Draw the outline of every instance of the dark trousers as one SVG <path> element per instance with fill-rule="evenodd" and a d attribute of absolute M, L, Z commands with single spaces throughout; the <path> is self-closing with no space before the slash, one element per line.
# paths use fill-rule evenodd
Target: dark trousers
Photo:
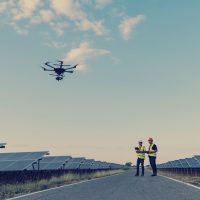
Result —
<path fill-rule="evenodd" d="M 152 156 L 149 156 L 150 166 L 151 164 L 152 170 L 154 175 L 157 175 L 157 170 L 156 161 L 156 157 Z"/>
<path fill-rule="evenodd" d="M 137 170 L 136 175 L 139 175 L 139 169 L 141 163 L 142 172 L 142 175 L 144 175 L 144 159 L 138 158 L 137 161 Z"/>

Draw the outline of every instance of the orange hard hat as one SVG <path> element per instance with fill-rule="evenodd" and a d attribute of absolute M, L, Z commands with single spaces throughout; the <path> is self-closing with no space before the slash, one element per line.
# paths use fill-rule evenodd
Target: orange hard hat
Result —
<path fill-rule="evenodd" d="M 153 138 L 149 138 L 148 141 L 153 141 Z"/>

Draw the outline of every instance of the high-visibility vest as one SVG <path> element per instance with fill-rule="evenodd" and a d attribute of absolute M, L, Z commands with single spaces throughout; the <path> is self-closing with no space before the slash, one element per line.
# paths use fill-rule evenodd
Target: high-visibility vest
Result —
<path fill-rule="evenodd" d="M 145 159 L 145 153 L 137 153 L 137 157 L 141 159 Z M 139 151 L 145 151 L 145 146 L 139 146 L 138 149 L 139 147 Z"/>
<path fill-rule="evenodd" d="M 156 157 L 156 152 L 152 152 L 154 153 L 149 153 L 148 156 Z M 149 151 L 154 151 L 153 148 L 154 144 L 150 144 L 149 149 Z"/>

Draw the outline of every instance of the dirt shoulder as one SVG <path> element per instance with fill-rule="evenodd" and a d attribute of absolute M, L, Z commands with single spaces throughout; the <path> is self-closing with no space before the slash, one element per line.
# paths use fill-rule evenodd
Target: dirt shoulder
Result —
<path fill-rule="evenodd" d="M 200 187 L 200 177 L 192 176 L 187 175 L 177 174 L 166 172 L 159 172 L 159 175 L 162 175 L 175 179 L 188 183 L 189 183 L 196 186 Z"/>
<path fill-rule="evenodd" d="M 29 181 L 23 184 L 4 184 L 0 185 L 0 198 L 1 200 L 10 198 L 38 191 L 40 191 L 51 188 L 69 184 L 79 182 L 85 180 L 89 180 L 102 177 L 109 176 L 113 175 L 127 172 L 127 170 L 113 170 L 109 171 L 102 171 L 90 173 L 79 174 L 75 174 L 71 173 L 58 177 L 53 177 L 49 180 L 45 179 L 39 181 L 35 181 L 31 182 Z"/>

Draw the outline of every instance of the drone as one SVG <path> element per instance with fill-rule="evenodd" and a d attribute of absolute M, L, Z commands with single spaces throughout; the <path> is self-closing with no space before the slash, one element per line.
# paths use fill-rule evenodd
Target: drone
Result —
<path fill-rule="evenodd" d="M 43 63 L 48 67 L 50 68 L 48 68 L 42 67 L 44 71 L 47 71 L 54 72 L 54 74 L 50 74 L 48 75 L 55 76 L 57 81 L 59 81 L 63 80 L 64 76 L 65 78 L 64 73 L 73 73 L 75 68 L 79 65 L 77 64 L 72 67 L 70 66 L 72 65 L 66 65 L 65 66 L 64 61 L 56 61 L 58 62 L 54 64 L 50 64 L 52 63 L 50 62 Z M 54 67 L 54 66 L 58 66 L 59 67 Z M 69 68 L 64 68 L 64 67 L 68 67 Z"/>

